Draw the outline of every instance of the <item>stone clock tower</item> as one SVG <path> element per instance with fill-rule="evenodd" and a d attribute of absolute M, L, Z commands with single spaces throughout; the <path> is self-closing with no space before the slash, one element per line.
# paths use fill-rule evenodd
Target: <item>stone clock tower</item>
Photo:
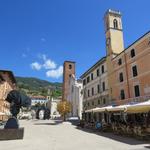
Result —
<path fill-rule="evenodd" d="M 112 85 L 114 85 L 115 77 L 112 75 L 113 71 L 113 66 L 112 59 L 117 55 L 121 53 L 124 49 L 123 33 L 122 28 L 122 24 L 121 13 L 118 11 L 111 10 L 109 9 L 105 14 L 104 18 L 105 28 L 106 41 L 107 57 L 106 57 L 108 73 L 108 82 L 109 98 L 111 102 L 113 99 L 112 92 Z"/>

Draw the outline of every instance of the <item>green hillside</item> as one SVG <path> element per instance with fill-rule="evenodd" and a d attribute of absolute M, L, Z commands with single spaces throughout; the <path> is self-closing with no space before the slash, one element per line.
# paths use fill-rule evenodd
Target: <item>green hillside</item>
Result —
<path fill-rule="evenodd" d="M 32 96 L 40 95 L 44 96 L 51 95 L 51 93 L 54 97 L 58 97 L 62 95 L 62 83 L 56 83 L 58 82 L 54 83 L 50 82 L 36 78 L 30 77 L 16 77 L 17 84 L 19 89 L 21 90 L 19 91 L 26 93 L 28 95 L 34 95 Z"/>

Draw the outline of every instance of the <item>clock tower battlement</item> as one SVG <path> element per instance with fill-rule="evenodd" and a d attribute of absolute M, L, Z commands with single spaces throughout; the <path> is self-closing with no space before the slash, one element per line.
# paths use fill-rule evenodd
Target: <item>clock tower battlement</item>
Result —
<path fill-rule="evenodd" d="M 107 56 L 109 56 L 113 57 L 113 56 L 118 54 L 122 52 L 124 49 L 123 33 L 122 28 L 122 18 L 121 18 L 122 16 L 120 11 L 115 11 L 110 9 L 105 13 L 104 18 L 105 28 L 106 40 Z"/>

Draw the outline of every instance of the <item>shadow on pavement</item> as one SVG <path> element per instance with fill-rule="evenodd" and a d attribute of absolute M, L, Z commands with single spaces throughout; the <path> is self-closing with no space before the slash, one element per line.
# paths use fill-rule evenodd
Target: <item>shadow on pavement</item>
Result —
<path fill-rule="evenodd" d="M 33 124 L 35 125 L 57 125 L 62 123 L 64 121 L 60 120 L 53 120 L 55 121 L 51 123 L 49 122 L 36 123 Z"/>
<path fill-rule="evenodd" d="M 144 146 L 145 148 L 150 149 L 150 145 L 148 146 Z"/>
<path fill-rule="evenodd" d="M 67 120 L 68 123 L 69 121 L 72 125 L 77 126 L 78 125 L 80 121 L 78 120 Z"/>
<path fill-rule="evenodd" d="M 90 129 L 80 128 L 81 127 L 76 127 L 76 129 L 81 130 L 85 132 L 86 132 L 98 135 L 104 137 L 117 141 L 122 142 L 120 143 L 125 143 L 131 145 L 147 144 L 149 144 L 149 141 L 138 140 L 134 138 L 125 136 L 117 135 L 113 133 L 109 132 L 106 132 L 94 131 Z M 150 146 L 145 146 L 145 148 L 150 148 Z"/>

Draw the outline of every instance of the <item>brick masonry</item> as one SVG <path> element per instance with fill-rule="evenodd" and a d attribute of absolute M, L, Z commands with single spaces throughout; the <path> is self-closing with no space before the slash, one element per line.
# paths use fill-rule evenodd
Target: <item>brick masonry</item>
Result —
<path fill-rule="evenodd" d="M 69 79 L 72 74 L 76 75 L 75 74 L 75 62 L 69 61 L 65 61 L 63 67 L 63 93 L 62 100 L 67 100 L 68 91 L 69 89 L 68 90 L 69 86 Z"/>

